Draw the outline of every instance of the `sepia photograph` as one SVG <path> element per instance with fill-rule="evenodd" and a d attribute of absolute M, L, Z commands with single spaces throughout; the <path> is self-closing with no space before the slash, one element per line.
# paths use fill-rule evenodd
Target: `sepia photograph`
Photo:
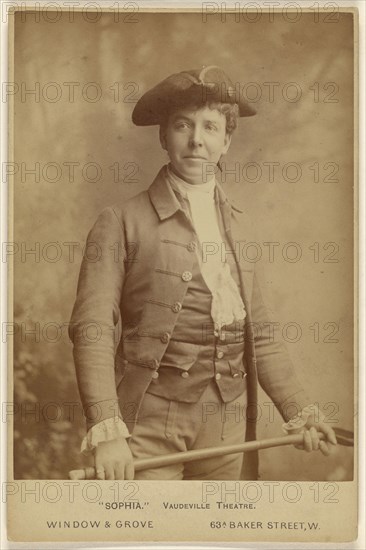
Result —
<path fill-rule="evenodd" d="M 9 397 L 4 409 L 8 428 L 9 526 L 13 540 L 166 541 L 350 541 L 357 538 L 358 309 L 357 286 L 357 97 L 357 10 L 330 3 L 306 9 L 297 2 L 276 7 L 248 4 L 203 3 L 195 8 L 148 9 L 134 2 L 103 7 L 94 2 L 78 8 L 53 5 L 17 8 L 9 16 L 9 79 L 2 91 L 10 110 L 9 159 L 2 169 L 9 181 L 9 234 L 1 259 L 9 266 L 10 315 L 2 333 L 8 347 Z M 27 502 L 28 483 L 38 488 L 43 517 L 39 517 L 35 500 Z M 33 524 L 21 531 L 22 501 Z M 70 483 L 79 491 L 70 501 Z M 339 518 L 349 516 L 346 526 Z"/>

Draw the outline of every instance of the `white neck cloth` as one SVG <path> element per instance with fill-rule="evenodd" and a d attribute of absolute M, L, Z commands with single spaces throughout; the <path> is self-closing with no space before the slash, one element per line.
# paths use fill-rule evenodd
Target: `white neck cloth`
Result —
<path fill-rule="evenodd" d="M 215 329 L 221 337 L 222 327 L 245 318 L 246 314 L 243 302 L 240 295 L 239 290 L 231 274 L 229 265 L 222 258 L 221 252 L 224 241 L 219 226 L 218 214 L 215 202 L 215 190 L 216 182 L 214 177 L 206 183 L 198 184 L 189 184 L 176 175 L 168 165 L 168 176 L 171 187 L 189 201 L 192 221 L 202 250 L 198 253 L 202 275 L 212 295 L 211 315 L 215 325 Z"/>

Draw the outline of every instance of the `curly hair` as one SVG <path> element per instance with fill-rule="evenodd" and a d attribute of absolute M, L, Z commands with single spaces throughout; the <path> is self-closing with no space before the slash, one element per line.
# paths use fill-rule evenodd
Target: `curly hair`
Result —
<path fill-rule="evenodd" d="M 237 120 L 239 116 L 239 108 L 237 104 L 223 103 L 219 103 L 211 102 L 206 105 L 211 109 L 215 109 L 226 116 L 226 133 L 231 136 L 237 127 Z"/>

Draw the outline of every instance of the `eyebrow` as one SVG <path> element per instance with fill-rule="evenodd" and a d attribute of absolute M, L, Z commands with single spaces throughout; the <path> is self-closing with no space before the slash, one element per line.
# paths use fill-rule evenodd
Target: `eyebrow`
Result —
<path fill-rule="evenodd" d="M 188 117 L 183 115 L 178 114 L 174 114 L 173 117 L 173 122 L 178 121 L 176 120 L 182 119 L 187 121 L 191 121 L 193 120 Z"/>
<path fill-rule="evenodd" d="M 176 115 L 173 115 L 173 120 L 171 121 L 175 122 L 178 120 L 184 120 L 190 122 L 194 122 L 194 119 L 189 117 L 185 115 L 178 114 L 174 114 Z M 204 122 L 209 122 L 213 124 L 219 124 L 219 121 L 214 120 L 207 118 L 209 119 L 205 119 Z"/>

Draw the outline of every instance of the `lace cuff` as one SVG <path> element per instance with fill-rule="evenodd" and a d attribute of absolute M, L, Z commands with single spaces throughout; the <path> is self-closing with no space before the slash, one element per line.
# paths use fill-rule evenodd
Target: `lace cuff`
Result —
<path fill-rule="evenodd" d="M 325 416 L 320 410 L 317 405 L 311 404 L 301 410 L 297 415 L 292 418 L 286 423 L 282 424 L 282 430 L 288 435 L 292 435 L 297 434 L 303 432 L 306 424 L 310 416 L 314 416 L 315 422 L 324 422 Z"/>
<path fill-rule="evenodd" d="M 84 438 L 81 445 L 81 452 L 85 455 L 91 454 L 94 449 L 96 448 L 99 443 L 109 441 L 122 437 L 130 437 L 127 427 L 121 418 L 112 417 L 102 421 L 90 428 L 87 434 Z"/>

